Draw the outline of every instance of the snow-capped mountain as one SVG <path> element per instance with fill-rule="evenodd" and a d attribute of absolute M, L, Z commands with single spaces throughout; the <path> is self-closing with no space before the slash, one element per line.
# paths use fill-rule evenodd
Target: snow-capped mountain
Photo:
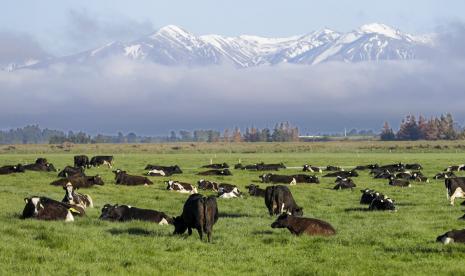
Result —
<path fill-rule="evenodd" d="M 263 65 L 274 65 L 283 63 L 304 64 L 312 65 L 330 61 L 354 62 L 388 60 L 406 60 L 418 58 L 419 48 L 433 46 L 432 36 L 416 36 L 404 33 L 383 24 L 374 23 L 365 25 L 348 33 L 341 33 L 328 29 L 324 29 L 303 35 L 281 38 L 268 38 L 256 36 L 244 35 L 236 37 L 229 37 L 218 35 L 205 35 L 197 36 L 179 27 L 172 25 L 165 26 L 154 33 L 129 43 L 113 42 L 99 48 L 68 56 L 46 60 L 27 67 L 38 68 L 57 63 L 78 64 L 95 62 L 110 57 L 123 57 L 166 65 L 200 66 L 224 64 L 232 64 L 240 68 L 244 68 Z"/>

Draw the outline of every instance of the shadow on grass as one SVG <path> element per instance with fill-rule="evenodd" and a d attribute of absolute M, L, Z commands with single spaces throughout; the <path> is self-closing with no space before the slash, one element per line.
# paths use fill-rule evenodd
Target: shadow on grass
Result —
<path fill-rule="evenodd" d="M 273 231 L 269 230 L 262 230 L 260 231 L 253 231 L 252 234 L 255 235 L 261 235 L 259 236 L 266 235 L 273 235 L 274 233 Z"/>
<path fill-rule="evenodd" d="M 222 218 L 237 218 L 252 217 L 256 217 L 258 216 L 253 216 L 248 214 L 238 213 L 233 213 L 219 212 L 219 217 Z"/>
<path fill-rule="evenodd" d="M 346 212 L 364 212 L 371 211 L 367 208 L 357 207 L 359 208 L 347 208 L 343 210 Z"/>
<path fill-rule="evenodd" d="M 144 229 L 140 228 L 136 228 L 120 229 L 113 228 L 113 229 L 108 230 L 109 233 L 113 235 L 121 235 L 126 234 L 138 236 L 160 236 L 160 234 L 154 231 Z"/>

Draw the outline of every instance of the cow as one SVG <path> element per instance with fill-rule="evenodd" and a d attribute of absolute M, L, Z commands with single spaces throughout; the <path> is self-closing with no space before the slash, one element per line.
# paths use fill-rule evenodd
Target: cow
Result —
<path fill-rule="evenodd" d="M 109 169 L 113 167 L 114 159 L 114 157 L 112 156 L 95 156 L 93 157 L 92 157 L 89 163 L 91 167 L 99 167 L 102 165 L 107 165 Z"/>
<path fill-rule="evenodd" d="M 259 177 L 263 183 L 283 183 L 291 185 L 296 185 L 297 183 L 296 179 L 292 176 L 285 175 L 265 174 L 264 174 L 260 176 Z"/>
<path fill-rule="evenodd" d="M 295 174 L 297 175 L 290 175 L 295 179 L 297 183 L 313 183 L 317 184 L 321 182 L 320 181 L 317 176 L 311 175 L 299 174 Z"/>
<path fill-rule="evenodd" d="M 62 201 L 62 202 L 67 203 L 72 205 L 76 205 L 80 206 L 84 209 L 88 207 L 93 208 L 93 203 L 92 199 L 89 195 L 85 194 L 77 193 L 75 188 L 73 187 L 72 183 L 67 183 L 63 188 L 65 191 L 65 195 Z"/>
<path fill-rule="evenodd" d="M 218 210 L 216 198 L 212 196 L 206 197 L 200 194 L 194 194 L 189 196 L 184 205 L 182 214 L 174 219 L 173 223 L 175 228 L 174 233 L 180 235 L 188 231 L 188 235 L 192 235 L 192 228 L 197 230 L 201 241 L 203 240 L 203 234 L 206 233 L 208 242 L 212 242 L 212 236 L 213 226 L 218 220 Z"/>
<path fill-rule="evenodd" d="M 403 171 L 405 169 L 405 165 L 401 163 L 396 163 L 398 164 L 391 164 L 380 166 L 379 169 L 386 170 L 388 170 L 392 172 L 396 172 Z"/>
<path fill-rule="evenodd" d="M 74 156 L 74 167 L 90 168 L 91 167 L 89 159 L 89 157 L 85 155 L 78 155 Z"/>
<path fill-rule="evenodd" d="M 388 210 L 391 211 L 395 211 L 397 210 L 393 200 L 388 197 L 384 195 L 380 194 L 374 199 L 372 201 L 369 206 L 368 210 L 373 211 L 384 211 Z"/>
<path fill-rule="evenodd" d="M 59 179 L 50 183 L 50 185 L 56 186 L 60 186 L 64 187 L 69 183 L 71 183 L 75 189 L 85 188 L 89 188 L 94 186 L 95 185 L 100 185 L 100 186 L 104 185 L 102 178 L 98 175 L 94 176 L 76 176 L 67 178 Z"/>
<path fill-rule="evenodd" d="M 412 170 L 422 170 L 423 168 L 420 164 L 416 163 L 412 163 L 414 164 L 405 164 L 405 169 Z"/>
<path fill-rule="evenodd" d="M 442 173 L 439 173 L 437 174 L 432 178 L 437 179 L 443 179 L 450 178 L 454 178 L 457 176 L 452 172 L 446 172 Z"/>
<path fill-rule="evenodd" d="M 145 170 L 154 170 L 163 171 L 165 175 L 166 176 L 170 176 L 174 174 L 181 174 L 183 173 L 181 169 L 178 165 L 168 166 L 154 165 L 150 165 L 150 164 L 145 167 Z"/>
<path fill-rule="evenodd" d="M 249 192 L 249 195 L 259 197 L 265 197 L 265 189 L 261 189 L 258 185 L 251 184 L 245 187 L 246 188 L 247 188 Z"/>
<path fill-rule="evenodd" d="M 393 177 L 395 175 L 388 170 L 382 170 L 384 171 L 376 172 L 375 171 L 373 178 L 376 179 L 389 179 Z"/>
<path fill-rule="evenodd" d="M 22 219 L 33 218 L 40 220 L 63 220 L 67 222 L 74 221 L 74 215 L 79 215 L 83 212 L 80 208 L 64 203 L 45 197 L 33 196 L 34 197 L 25 198 L 24 200 L 26 204 L 21 217 Z"/>
<path fill-rule="evenodd" d="M 22 164 L 17 164 L 19 165 L 8 165 L 0 167 L 0 175 L 10 174 L 15 173 L 24 173 L 25 171 L 24 166 L 23 168 Z"/>
<path fill-rule="evenodd" d="M 436 238 L 436 242 L 440 242 L 444 244 L 447 244 L 456 242 L 461 243 L 465 243 L 465 229 L 459 230 L 454 230 L 456 229 L 449 231 L 444 234 L 439 236 Z"/>
<path fill-rule="evenodd" d="M 66 166 L 63 170 L 59 172 L 58 177 L 66 178 L 69 177 L 78 175 L 79 176 L 85 176 L 84 169 L 83 167 L 76 167 Z"/>
<path fill-rule="evenodd" d="M 196 175 L 209 175 L 226 176 L 231 176 L 232 174 L 229 169 L 225 169 L 221 170 L 210 170 L 202 172 L 200 172 Z"/>
<path fill-rule="evenodd" d="M 243 165 L 239 163 L 234 166 L 235 169 L 248 170 L 252 170 L 256 171 L 258 167 L 258 165 L 256 164 L 247 165 Z"/>
<path fill-rule="evenodd" d="M 459 177 L 455 178 L 449 178 L 445 179 L 445 186 L 447 190 L 447 197 L 450 201 L 450 205 L 454 205 L 455 199 L 456 198 L 464 198 L 465 196 L 465 177 Z"/>
<path fill-rule="evenodd" d="M 322 169 L 318 167 L 306 164 L 304 165 L 303 166 L 303 170 L 301 171 L 307 172 L 305 171 L 313 172 L 317 172 L 322 173 Z"/>
<path fill-rule="evenodd" d="M 412 175 L 410 179 L 411 180 L 418 182 L 429 182 L 429 179 L 427 177 L 423 175 L 419 172 L 415 172 L 413 173 L 412 174 Z"/>
<path fill-rule="evenodd" d="M 361 190 L 362 195 L 360 200 L 360 204 L 371 204 L 372 201 L 377 197 L 381 195 L 380 193 L 375 191 L 376 190 L 364 189 L 366 190 Z"/>
<path fill-rule="evenodd" d="M 148 177 L 149 176 L 167 176 L 165 172 L 163 170 L 159 170 L 153 169 L 147 172 Z"/>
<path fill-rule="evenodd" d="M 202 179 L 198 181 L 198 188 L 204 190 L 211 190 L 217 192 L 218 190 L 218 183 Z"/>
<path fill-rule="evenodd" d="M 147 209 L 143 209 L 126 205 L 122 205 L 114 204 L 116 205 L 105 204 L 102 209 L 99 219 L 104 220 L 124 222 L 134 220 L 154 222 L 160 225 L 172 225 L 174 220 L 163 212 Z"/>
<path fill-rule="evenodd" d="M 223 198 L 231 198 L 242 197 L 242 194 L 237 187 L 237 186 L 230 184 L 224 183 L 220 183 L 218 186 L 218 197 Z"/>
<path fill-rule="evenodd" d="M 125 172 L 127 171 L 123 171 L 119 169 L 116 170 L 112 172 L 115 174 L 115 180 L 116 184 L 126 185 L 131 186 L 139 185 L 143 185 L 147 186 L 153 184 L 151 180 L 146 177 L 142 176 L 130 175 Z"/>
<path fill-rule="evenodd" d="M 48 160 L 45 158 L 40 157 L 36 159 L 35 164 L 39 164 L 44 165 L 48 164 Z"/>
<path fill-rule="evenodd" d="M 202 166 L 202 168 L 221 169 L 228 169 L 229 167 L 230 166 L 226 163 L 221 163 L 219 164 L 211 164 Z"/>
<path fill-rule="evenodd" d="M 257 164 L 257 170 L 260 171 L 264 171 L 273 170 L 278 171 L 280 169 L 286 169 L 286 167 L 283 163 L 275 164 L 266 164 L 262 162 Z"/>
<path fill-rule="evenodd" d="M 338 171 L 330 173 L 327 174 L 322 177 L 340 177 L 344 178 L 351 177 L 357 177 L 360 175 L 354 170 L 350 170 L 352 171 Z"/>
<path fill-rule="evenodd" d="M 336 231 L 330 223 L 326 222 L 318 219 L 298 217 L 287 214 L 281 214 L 276 221 L 271 224 L 271 228 L 287 228 L 292 234 L 296 235 L 300 235 L 304 234 L 314 236 L 314 235 L 329 236 L 335 235 Z"/>
<path fill-rule="evenodd" d="M 459 172 L 460 171 L 465 171 L 465 164 L 461 164 L 459 165 L 455 165 L 447 167 L 444 171 L 447 172 L 451 172 L 455 171 Z"/>
<path fill-rule="evenodd" d="M 289 189 L 286 186 L 278 185 L 276 186 L 270 186 L 265 189 L 265 204 L 268 210 L 270 216 L 277 215 L 284 213 L 286 213 L 297 216 L 303 216 L 303 208 L 298 206 L 295 201 Z"/>
<path fill-rule="evenodd" d="M 346 178 L 338 177 L 336 180 L 336 185 L 332 188 L 335 190 L 348 189 L 352 189 L 357 186 L 356 185 L 351 178 Z"/>
<path fill-rule="evenodd" d="M 414 174 L 408 171 L 405 172 L 400 172 L 396 174 L 395 175 L 394 177 L 398 179 L 403 179 L 408 180 L 412 179 L 413 175 Z"/>
<path fill-rule="evenodd" d="M 409 180 L 403 179 L 397 179 L 393 177 L 391 177 L 389 181 L 389 185 L 393 186 L 404 187 L 411 187 Z"/>
<path fill-rule="evenodd" d="M 377 164 L 371 164 L 367 165 L 362 165 L 356 166 L 354 170 L 366 170 L 370 169 L 371 170 L 379 168 L 379 165 Z"/>
<path fill-rule="evenodd" d="M 341 167 L 336 166 L 328 165 L 325 170 L 328 171 L 333 171 L 337 172 L 338 171 L 343 171 L 345 170 Z"/>
<path fill-rule="evenodd" d="M 49 163 L 44 164 L 40 163 L 36 163 L 32 164 L 28 164 L 23 166 L 24 169 L 27 170 L 36 171 L 51 172 L 55 172 L 57 171 L 54 166 L 53 164 Z"/>
<path fill-rule="evenodd" d="M 187 193 L 192 194 L 197 193 L 197 188 L 192 185 L 192 184 L 170 180 L 165 182 L 166 185 L 167 183 L 167 190 L 171 190 L 176 191 L 182 193 Z"/>

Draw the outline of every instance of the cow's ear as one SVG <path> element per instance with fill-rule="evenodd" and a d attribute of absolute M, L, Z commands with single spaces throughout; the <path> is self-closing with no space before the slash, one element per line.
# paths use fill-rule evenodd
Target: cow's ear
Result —
<path fill-rule="evenodd" d="M 27 204 L 29 201 L 29 199 L 28 198 L 24 198 L 25 203 Z"/>

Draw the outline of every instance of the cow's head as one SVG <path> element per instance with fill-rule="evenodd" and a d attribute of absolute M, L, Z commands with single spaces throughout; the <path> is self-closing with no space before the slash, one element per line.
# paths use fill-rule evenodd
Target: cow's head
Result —
<path fill-rule="evenodd" d="M 175 228 L 173 234 L 183 234 L 187 230 L 187 226 L 182 217 L 183 216 L 173 217 L 173 224 Z"/>
<path fill-rule="evenodd" d="M 165 181 L 165 183 L 167 186 L 166 190 L 167 188 L 167 190 L 171 189 L 171 188 L 174 183 L 174 181 L 170 180 L 169 181 Z"/>
<path fill-rule="evenodd" d="M 74 192 L 75 190 L 71 182 L 68 182 L 63 188 L 66 192 L 65 197 L 66 195 L 66 197 L 70 203 L 73 202 L 74 194 L 75 194 Z"/>
<path fill-rule="evenodd" d="M 175 173 L 179 173 L 179 174 L 183 173 L 179 166 L 177 165 L 176 165 L 172 168 L 174 168 L 173 171 Z"/>
<path fill-rule="evenodd" d="M 249 185 L 244 188 L 247 188 L 249 192 L 250 195 L 254 195 L 257 189 L 258 187 L 259 189 L 259 186 L 252 184 Z"/>
<path fill-rule="evenodd" d="M 46 169 L 48 172 L 55 172 L 57 171 L 53 164 L 49 163 L 47 163 L 46 165 L 45 163 Z"/>
<path fill-rule="evenodd" d="M 25 198 L 24 199 L 24 200 L 26 204 L 24 209 L 23 212 L 22 218 L 28 218 L 37 216 L 40 210 L 44 209 L 44 207 L 41 203 L 41 201 L 40 197 L 34 196 L 35 197 Z"/>
<path fill-rule="evenodd" d="M 14 166 L 14 171 L 18 173 L 22 173 L 26 171 L 25 170 L 22 164 L 16 164 L 18 165 Z"/>
<path fill-rule="evenodd" d="M 110 218 L 110 213 L 112 209 L 117 207 L 118 206 L 117 204 L 113 206 L 109 204 L 105 204 L 102 208 L 101 210 L 101 214 L 99 218 L 99 219 L 106 220 Z"/>
<path fill-rule="evenodd" d="M 98 185 L 104 185 L 103 178 L 102 180 L 101 176 L 97 175 L 95 176 L 93 176 L 92 179 L 93 184 Z"/>
<path fill-rule="evenodd" d="M 287 228 L 289 225 L 289 221 L 290 215 L 288 214 L 281 214 L 276 220 L 276 221 L 271 224 L 271 227 L 274 228 Z"/>
<path fill-rule="evenodd" d="M 350 172 L 350 176 L 357 177 L 360 175 L 356 172 L 358 171 L 353 170 L 351 171 Z"/>

